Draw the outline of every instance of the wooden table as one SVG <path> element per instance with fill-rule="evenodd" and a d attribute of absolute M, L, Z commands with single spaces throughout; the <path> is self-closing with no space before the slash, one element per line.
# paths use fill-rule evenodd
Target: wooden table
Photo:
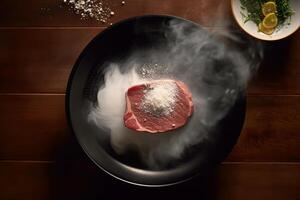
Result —
<path fill-rule="evenodd" d="M 85 156 L 71 134 L 66 122 L 64 102 L 67 80 L 74 62 L 82 50 L 93 37 L 104 29 L 106 25 L 90 20 L 83 21 L 63 4 L 61 0 L 33 0 L 29 1 L 9 0 L 2 0 L 0 6 L 0 199 L 95 199 L 99 199 L 111 191 L 126 192 L 143 191 L 150 195 L 155 195 L 159 191 L 167 194 L 177 192 L 191 194 L 191 191 L 201 198 L 213 199 L 244 200 L 248 199 L 293 200 L 300 199 L 300 49 L 300 30 L 289 38 L 278 42 L 266 43 L 266 53 L 264 61 L 249 87 L 248 96 L 247 119 L 239 141 L 230 155 L 221 165 L 205 186 L 194 184 L 183 184 L 181 187 L 149 190 L 127 185 L 114 180 L 96 168 Z M 209 27 L 215 26 L 212 19 L 217 18 L 219 13 L 216 9 L 221 0 L 126 0 L 126 6 L 121 6 L 120 0 L 110 0 L 116 15 L 112 18 L 113 22 L 133 16 L 152 13 L 177 15 L 195 21 L 204 26 Z M 227 17 L 232 20 L 229 1 L 227 0 L 223 8 Z"/>

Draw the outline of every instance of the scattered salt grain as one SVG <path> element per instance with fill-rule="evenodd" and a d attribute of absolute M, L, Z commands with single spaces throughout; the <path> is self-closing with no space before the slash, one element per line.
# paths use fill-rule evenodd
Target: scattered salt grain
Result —
<path fill-rule="evenodd" d="M 108 5 L 107 3 L 106 3 L 102 0 L 63 0 L 63 2 L 70 6 L 75 12 L 75 13 L 80 15 L 82 19 L 93 18 L 104 23 L 107 22 L 110 17 L 115 14 Z"/>
<path fill-rule="evenodd" d="M 168 67 L 167 65 L 157 64 L 143 64 L 138 70 L 139 75 L 144 79 L 159 79 L 164 78 L 164 77 L 168 72 Z"/>
<path fill-rule="evenodd" d="M 177 95 L 178 91 L 176 83 L 170 82 L 163 82 L 156 85 L 150 87 L 144 90 L 146 92 L 141 104 L 141 109 L 145 112 L 158 117 L 170 115 L 174 110 L 177 100 Z"/>

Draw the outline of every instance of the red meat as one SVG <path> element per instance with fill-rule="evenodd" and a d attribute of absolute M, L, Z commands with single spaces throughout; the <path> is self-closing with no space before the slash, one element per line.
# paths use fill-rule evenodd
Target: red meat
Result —
<path fill-rule="evenodd" d="M 168 131 L 176 129 L 185 125 L 193 112 L 193 108 L 192 95 L 185 84 L 183 82 L 175 80 L 158 80 L 139 85 L 134 86 L 128 89 L 126 96 L 126 110 L 124 116 L 124 123 L 127 128 L 132 129 L 136 131 L 154 133 L 159 133 Z M 160 84 L 171 83 L 176 87 L 176 100 L 173 106 L 172 112 L 170 112 L 166 115 L 159 116 L 154 114 L 155 113 L 147 112 L 142 108 L 143 101 L 148 90 L 152 89 L 160 85 Z"/>

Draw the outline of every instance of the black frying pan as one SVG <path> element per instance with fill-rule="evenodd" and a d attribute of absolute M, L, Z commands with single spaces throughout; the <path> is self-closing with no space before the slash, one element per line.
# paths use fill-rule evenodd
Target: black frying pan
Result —
<path fill-rule="evenodd" d="M 108 28 L 93 39 L 84 50 L 78 59 L 71 73 L 68 84 L 66 100 L 66 107 L 69 123 L 79 142 L 85 152 L 94 163 L 100 168 L 114 177 L 129 183 L 146 186 L 164 186 L 179 183 L 188 180 L 197 175 L 206 174 L 225 158 L 230 152 L 237 140 L 241 131 L 244 122 L 246 102 L 245 95 L 241 93 L 234 105 L 226 116 L 220 122 L 218 126 L 220 131 L 209 135 L 209 139 L 199 147 L 195 147 L 188 156 L 176 164 L 168 168 L 161 170 L 149 170 L 142 165 L 135 156 L 128 155 L 124 156 L 119 156 L 114 152 L 110 146 L 107 138 L 100 139 L 97 135 L 101 134 L 98 128 L 87 122 L 87 110 L 86 101 L 95 102 L 98 88 L 103 82 L 103 67 L 106 62 L 112 60 L 119 60 L 127 57 L 141 48 L 146 48 L 153 43 L 164 39 L 163 26 L 171 20 L 175 19 L 181 21 L 194 28 L 201 29 L 198 25 L 183 19 L 170 16 L 156 16 L 152 15 L 132 18 L 116 24 Z"/>

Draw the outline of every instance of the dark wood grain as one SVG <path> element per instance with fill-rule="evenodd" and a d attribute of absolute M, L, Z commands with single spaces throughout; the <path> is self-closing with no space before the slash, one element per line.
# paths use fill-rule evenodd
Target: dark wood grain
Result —
<path fill-rule="evenodd" d="M 68 146 L 70 142 L 73 138 L 66 123 L 64 107 L 64 95 L 0 95 L 0 125 L 1 129 L 0 140 L 0 159 L 5 160 L 15 159 L 18 160 L 54 160 L 61 156 L 66 149 L 73 150 L 80 149 L 77 145 Z M 228 159 L 228 161 L 300 161 L 300 134 L 299 136 L 300 129 L 299 125 L 300 117 L 300 96 L 269 96 L 257 96 L 248 98 L 247 118 L 244 130 L 237 145 Z"/>
<path fill-rule="evenodd" d="M 300 129 L 299 125 L 300 115 L 300 96 L 250 96 L 248 99 L 248 105 L 245 126 L 237 144 L 228 159 L 234 161 L 300 161 L 300 134 L 299 136 Z"/>
<path fill-rule="evenodd" d="M 36 92 L 40 93 L 44 92 L 57 93 L 65 93 L 67 82 L 69 74 L 77 58 L 83 49 L 92 38 L 103 29 L 49 29 L 10 29 L 0 30 L 0 92 L 4 93 L 19 92 Z"/>
<path fill-rule="evenodd" d="M 300 30 L 288 38 L 277 42 L 265 43 L 265 57 L 257 74 L 250 83 L 246 123 L 238 142 L 230 155 L 214 174 L 204 178 L 199 176 L 198 181 L 169 188 L 147 188 L 135 187 L 117 181 L 97 168 L 84 154 L 68 127 L 65 114 L 64 95 L 69 74 L 79 54 L 91 39 L 109 24 L 134 16 L 148 14 L 163 14 L 174 15 L 192 20 L 209 29 L 216 26 L 221 32 L 225 25 L 223 19 L 230 23 L 234 22 L 230 10 L 230 0 L 164 0 L 160 1 L 146 0 L 126 0 L 126 6 L 121 6 L 121 0 L 109 0 L 111 7 L 116 14 L 108 23 L 103 24 L 93 20 L 82 20 L 60 0 L 33 0 L 29 1 L 11 0 L 2 0 L 0 7 L 0 200 L 27 199 L 48 200 L 59 199 L 103 199 L 107 196 L 124 195 L 128 199 L 149 197 L 155 199 L 163 194 L 169 197 L 177 195 L 182 199 L 189 199 L 197 197 L 203 199 L 248 200 L 299 200 L 300 194 L 300 125 L 300 67 Z M 142 191 L 142 196 L 136 195 Z"/>
<path fill-rule="evenodd" d="M 222 165 L 218 173 L 216 181 L 217 188 L 216 195 L 217 199 L 229 200 L 236 199 L 251 200 L 256 199 L 269 200 L 282 199 L 291 200 L 295 200 L 299 199 L 300 193 L 299 189 L 300 179 L 300 169 L 298 164 L 274 164 L 270 163 L 256 164 L 244 164 Z"/>
<path fill-rule="evenodd" d="M 300 50 L 300 29 L 296 33 L 288 38 L 278 41 L 270 43 L 264 43 L 265 56 L 263 61 L 259 69 L 250 84 L 249 93 L 254 94 L 300 94 L 300 58 L 299 54 Z"/>
<path fill-rule="evenodd" d="M 3 199 L 50 199 L 49 185 L 50 186 L 49 180 L 51 177 L 51 165 L 46 163 L 29 163 L 31 164 L 23 163 L 7 163 L 5 162 L 0 164 L 0 183 L 1 187 L 0 198 Z"/>
<path fill-rule="evenodd" d="M 49 158 L 54 159 L 60 149 L 70 140 L 70 136 L 66 120 L 64 109 L 64 96 L 54 95 L 43 95 L 33 96 L 29 95 L 25 96 L 14 95 L 12 96 L 0 95 L 0 125 L 1 129 L 0 140 L 0 153 L 1 159 L 20 159 L 49 160 Z"/>
<path fill-rule="evenodd" d="M 30 1 L 8 0 L 2 0 L 0 10 L 0 26 L 10 27 L 19 26 L 67 26 L 107 26 L 108 24 L 103 24 L 95 20 L 81 20 L 79 15 L 77 15 L 67 6 L 63 2 L 63 0 L 34 0 Z M 110 0 L 109 4 L 116 14 L 111 18 L 110 22 L 114 22 L 131 17 L 147 14 L 163 14 L 174 15 L 192 20 L 206 26 L 219 26 L 222 24 L 215 24 L 214 21 L 223 11 L 219 10 L 220 0 L 191 0 L 187 1 L 177 0 L 151 1 L 153 0 L 127 0 L 125 6 L 121 6 L 121 0 Z M 226 15 L 230 17 L 229 12 L 230 1 L 222 1 L 224 5 L 222 9 Z M 201 12 L 201 10 L 205 10 L 205 12 Z"/>
<path fill-rule="evenodd" d="M 65 91 L 69 74 L 77 58 L 83 49 L 92 38 L 103 29 L 99 28 L 67 28 L 55 29 L 50 28 L 46 29 L 0 29 L 0 93 L 28 93 L 64 93 Z M 251 82 L 249 89 L 249 94 L 300 94 L 300 58 L 298 54 L 300 50 L 300 30 L 295 35 L 285 40 L 266 45 L 266 57 L 255 77 Z"/>
<path fill-rule="evenodd" d="M 55 199 L 101 199 L 101 197 L 109 195 L 111 198 L 121 194 L 129 198 L 137 199 L 137 194 L 149 197 L 155 197 L 163 195 L 171 196 L 175 194 L 198 196 L 202 199 L 217 200 L 238 200 L 242 199 L 247 200 L 251 200 L 255 199 L 260 200 L 296 200 L 300 195 L 299 187 L 300 181 L 300 165 L 284 163 L 282 164 L 238 164 L 234 163 L 222 164 L 218 169 L 216 174 L 209 179 L 201 182 L 187 183 L 169 188 L 142 188 L 122 183 L 106 175 L 98 169 L 86 163 L 70 162 L 60 167 L 58 163 L 36 162 L 0 162 L 0 199 L 31 199 L 40 200 Z"/>

